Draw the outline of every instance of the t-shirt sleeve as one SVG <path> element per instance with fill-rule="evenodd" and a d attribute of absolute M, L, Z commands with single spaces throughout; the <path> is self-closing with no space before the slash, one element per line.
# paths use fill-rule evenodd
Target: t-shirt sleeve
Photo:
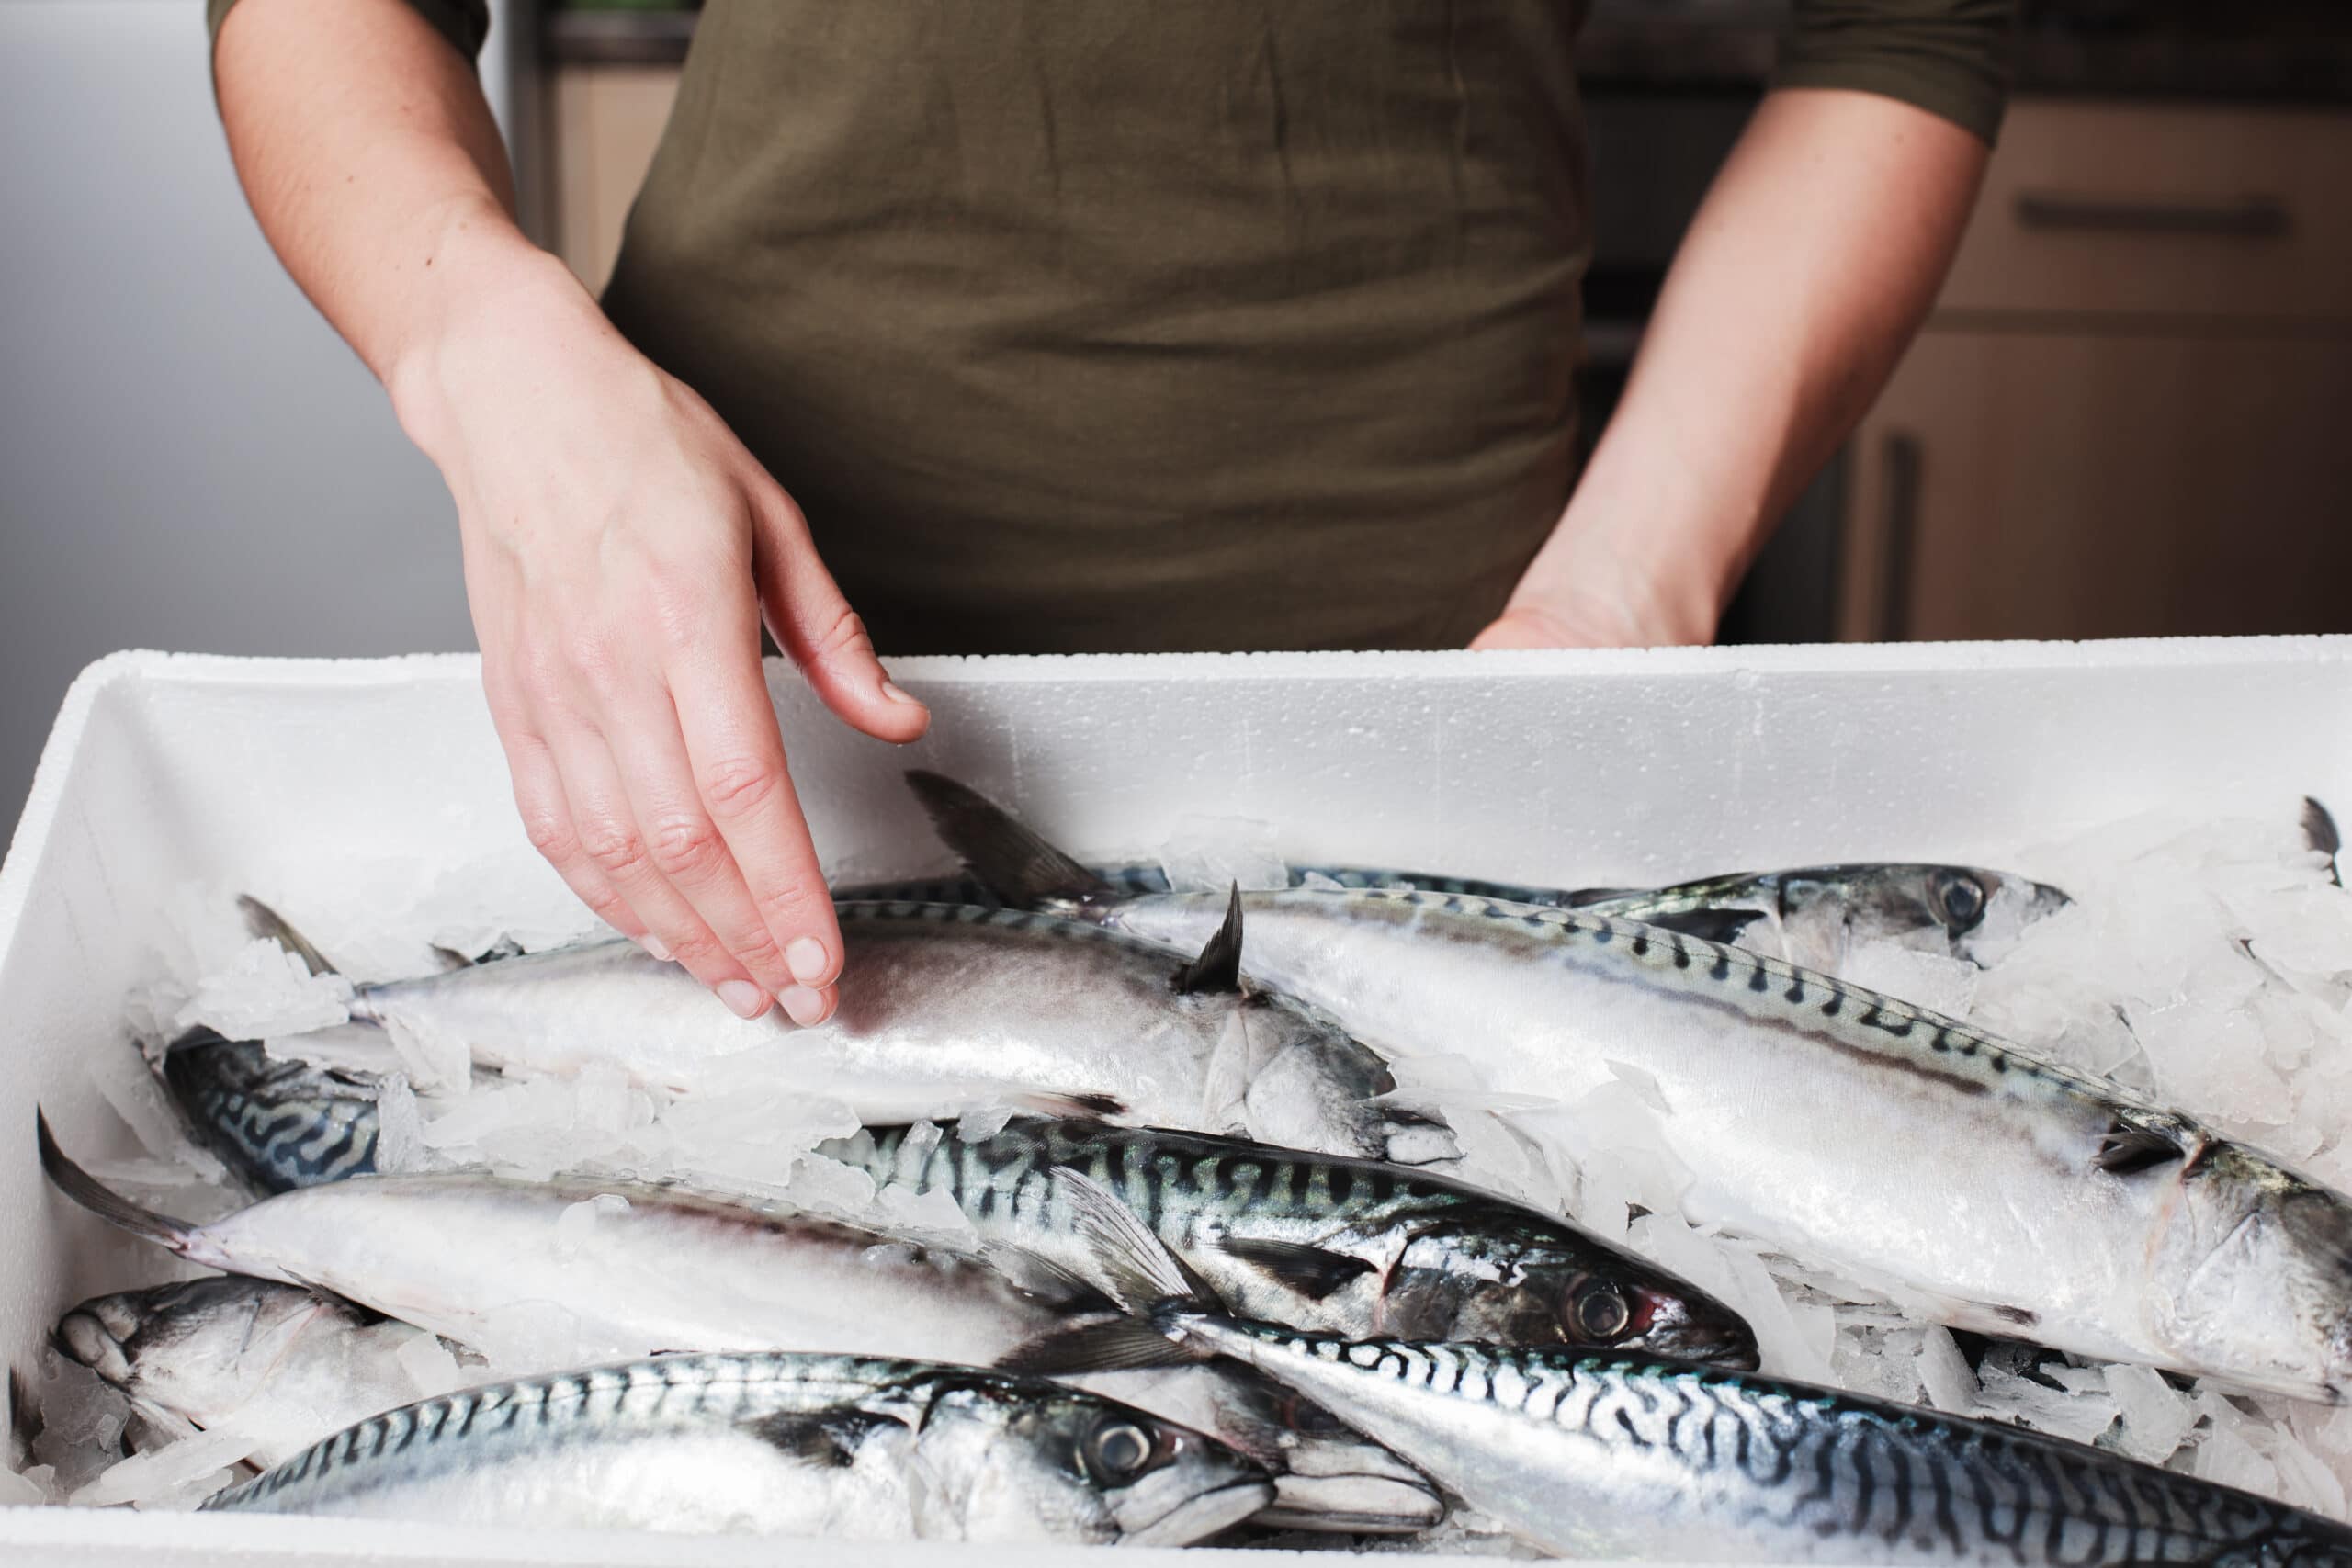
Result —
<path fill-rule="evenodd" d="M 1773 85 L 1851 89 L 1884 95 L 1943 117 L 1992 143 L 1997 133 L 2008 89 L 2010 46 L 2018 0 L 1795 0 L 1788 31 L 1783 36 Z"/>
<path fill-rule="evenodd" d="M 469 60 L 478 56 L 490 27 L 488 0 L 405 0 L 419 14 Z M 207 0 L 207 21 L 212 39 L 217 42 L 220 28 L 237 0 Z"/>

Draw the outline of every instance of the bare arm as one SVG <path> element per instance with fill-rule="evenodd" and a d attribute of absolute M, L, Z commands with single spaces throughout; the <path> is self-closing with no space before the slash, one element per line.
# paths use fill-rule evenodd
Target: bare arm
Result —
<path fill-rule="evenodd" d="M 1554 533 L 1531 564 L 1503 615 L 1472 644 L 1483 648 L 1704 643 L 1756 549 L 1875 398 L 1930 305 L 1957 247 L 1988 156 L 1984 142 L 1950 121 L 1888 97 L 1850 91 L 1788 88 L 1768 96 L 1713 186 L 1674 263 L 1620 407 Z"/>
<path fill-rule="evenodd" d="M 842 956 L 840 931 L 796 797 L 758 658 L 762 615 L 828 708 L 865 733 L 901 742 L 922 734 L 929 715 L 889 683 L 861 626 L 816 556 L 799 511 L 701 399 L 629 347 L 561 263 L 530 244 L 514 221 L 512 181 L 488 107 L 467 61 L 401 0 L 243 0 L 228 14 L 215 50 L 216 84 L 232 151 L 256 217 L 290 273 L 386 386 L 403 428 L 439 467 L 455 498 L 487 692 L 529 836 L 593 909 L 621 931 L 684 964 L 749 1017 L 778 999 L 803 1023 L 830 1013 Z"/>

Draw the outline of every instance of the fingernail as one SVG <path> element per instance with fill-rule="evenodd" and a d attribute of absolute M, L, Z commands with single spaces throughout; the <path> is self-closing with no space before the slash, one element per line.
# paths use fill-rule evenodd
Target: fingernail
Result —
<path fill-rule="evenodd" d="M 767 1009 L 769 998 L 748 980 L 730 979 L 720 982 L 716 987 L 716 992 L 724 1004 L 744 1020 L 755 1019 Z"/>
<path fill-rule="evenodd" d="M 888 679 L 885 679 L 880 688 L 884 695 L 892 702 L 917 706 L 922 705 L 918 699 Z"/>
<path fill-rule="evenodd" d="M 662 962 L 672 962 L 674 954 L 659 937 L 649 932 L 639 939 L 640 945 L 652 956 Z"/>
<path fill-rule="evenodd" d="M 786 962 L 795 978 L 810 986 L 818 985 L 826 978 L 830 964 L 830 955 L 822 942 L 810 936 L 793 940 L 786 948 Z"/>
<path fill-rule="evenodd" d="M 796 985 L 786 989 L 779 998 L 781 1005 L 797 1024 L 807 1027 L 821 1022 L 832 1011 L 831 994 L 805 986 Z"/>

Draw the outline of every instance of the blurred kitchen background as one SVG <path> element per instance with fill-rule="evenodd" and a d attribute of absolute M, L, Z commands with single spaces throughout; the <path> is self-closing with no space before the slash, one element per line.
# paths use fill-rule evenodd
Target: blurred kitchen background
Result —
<path fill-rule="evenodd" d="M 1888 391 L 1760 561 L 1724 629 L 1728 640 L 2057 637 L 2352 631 L 2352 0 L 2024 0 L 2015 97 L 1983 200 L 1939 307 Z M 279 654 L 362 654 L 470 647 L 450 503 L 432 468 L 401 439 L 379 390 L 276 265 L 239 195 L 211 105 L 199 0 L 0 0 L 0 825 L 13 824 L 55 705 L 81 665 L 121 646 Z M 1760 90 L 1786 0 L 1595 0 L 1583 41 L 1600 248 L 1588 287 L 1587 433 L 1605 422 L 1677 239 Z M 527 223 L 593 284 L 605 278 L 695 30 L 692 8 L 500 1 L 482 71 L 521 173 Z"/>

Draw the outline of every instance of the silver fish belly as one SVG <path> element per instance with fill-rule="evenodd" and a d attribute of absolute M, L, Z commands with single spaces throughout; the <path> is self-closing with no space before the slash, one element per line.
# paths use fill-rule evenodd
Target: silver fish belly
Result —
<path fill-rule="evenodd" d="M 822 1026 L 797 1029 L 776 1010 L 755 1021 L 739 1020 L 687 974 L 624 942 L 596 943 L 514 958 L 429 977 L 359 987 L 354 1014 L 425 1036 L 459 1042 L 478 1058 L 503 1066 L 560 1073 L 597 1062 L 620 1066 L 640 1081 L 684 1091 L 772 1080 L 846 1103 L 867 1122 L 910 1121 L 1003 1104 L 1094 1112 L 1154 1124 L 1238 1131 L 1335 1153 L 1385 1154 L 1394 1137 L 1426 1140 L 1428 1131 L 1374 1102 L 1389 1085 L 1382 1061 L 1335 1027 L 1281 1001 L 1225 989 L 1184 991 L 1172 985 L 1183 956 L 1054 917 L 953 906 L 842 905 L 846 965 L 839 1011 Z"/>
<path fill-rule="evenodd" d="M 1616 1062 L 1647 1074 L 1667 1101 L 1662 1134 L 1695 1178 L 1685 1202 L 1694 1217 L 1734 1224 L 1792 1253 L 1930 1298 L 1947 1322 L 2079 1352 L 2211 1375 L 2249 1389 L 2338 1401 L 2352 1383 L 2352 1202 L 2190 1122 L 1957 1022 L 1781 962 L 1657 929 L 1586 915 L 1424 893 L 1294 891 L 1243 895 L 1254 972 L 1334 1014 L 1393 1055 L 1458 1052 L 1485 1065 L 1492 1087 L 1570 1101 L 1610 1080 Z M 1177 942 L 1216 919 L 1219 900 L 1171 894 L 1090 907 L 1106 925 Z"/>
<path fill-rule="evenodd" d="M 322 1514 L 514 1526 L 571 1526 L 872 1540 L 1186 1544 L 1258 1511 L 1272 1494 L 1262 1471 L 1211 1438 L 1080 1391 L 968 1369 L 857 1357 L 685 1355 L 486 1387 L 421 1403 L 366 1421 L 208 1503 L 219 1511 Z"/>
<path fill-rule="evenodd" d="M 876 1129 L 826 1149 L 884 1181 L 948 1192 L 988 1244 L 1049 1259 L 1072 1278 L 1086 1278 L 1089 1243 L 1061 1179 L 1074 1170 L 1125 1201 L 1238 1312 L 1296 1326 L 1410 1337 L 1629 1346 L 1732 1365 L 1755 1365 L 1755 1340 L 1738 1316 L 1695 1287 L 1555 1217 L 1451 1179 L 1378 1162 L 1323 1156 L 1239 1140 L 1082 1122 L 1017 1120 L 989 1138 L 910 1138 L 907 1129 Z"/>

